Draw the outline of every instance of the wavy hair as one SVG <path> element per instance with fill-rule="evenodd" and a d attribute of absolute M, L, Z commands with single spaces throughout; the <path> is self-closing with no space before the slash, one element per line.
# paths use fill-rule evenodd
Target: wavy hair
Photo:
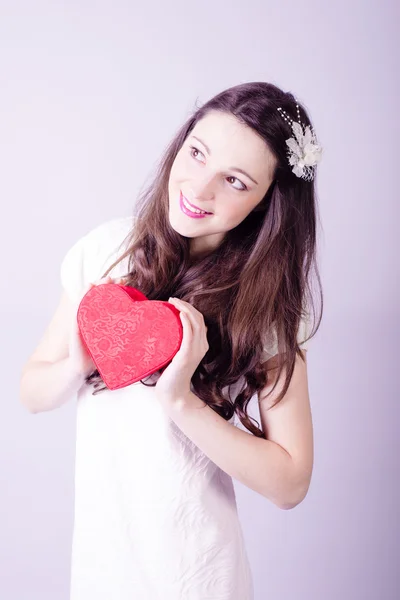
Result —
<path fill-rule="evenodd" d="M 301 319 L 310 320 L 311 308 L 315 318 L 311 273 L 315 271 L 320 291 L 321 307 L 317 325 L 306 339 L 312 339 L 319 327 L 322 316 L 323 297 L 316 257 L 316 229 L 317 215 L 315 180 L 307 181 L 294 175 L 288 162 L 286 141 L 291 133 L 291 127 L 281 117 L 277 108 L 281 107 L 296 120 L 295 105 L 299 105 L 301 121 L 305 125 L 312 125 L 305 109 L 294 96 L 267 82 L 249 82 L 226 89 L 195 110 L 168 145 L 157 167 L 153 181 L 140 195 L 135 207 L 137 217 L 133 229 L 127 236 L 128 248 L 104 273 L 103 278 L 122 260 L 128 256 L 128 276 L 125 284 L 140 289 L 149 300 L 167 300 L 173 296 L 189 302 L 204 315 L 209 348 L 192 377 L 191 390 L 227 421 L 235 414 L 244 427 L 257 437 L 266 437 L 256 420 L 247 414 L 247 406 L 253 395 L 260 392 L 269 381 L 270 369 L 262 357 L 269 334 L 274 328 L 278 349 L 277 361 L 278 377 L 268 396 L 272 394 L 285 367 L 286 374 L 283 387 L 273 406 L 283 398 L 290 384 L 297 355 L 305 360 L 298 343 L 298 333 Z M 261 201 L 239 225 L 227 232 L 219 247 L 206 256 L 194 258 L 190 254 L 190 239 L 179 234 L 170 226 L 168 214 L 168 183 L 171 168 L 177 154 L 191 130 L 210 111 L 218 111 L 232 115 L 260 135 L 277 160 L 273 181 Z M 87 376 L 86 383 L 95 385 L 94 395 L 107 387 L 98 388 L 102 380 L 97 370 Z M 141 384 L 154 386 L 163 368 Z M 232 398 L 231 386 L 241 384 L 236 397 Z"/>

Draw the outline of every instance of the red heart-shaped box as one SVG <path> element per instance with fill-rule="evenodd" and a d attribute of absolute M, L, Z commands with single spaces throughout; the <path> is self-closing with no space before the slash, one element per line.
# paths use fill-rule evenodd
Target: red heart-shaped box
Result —
<path fill-rule="evenodd" d="M 183 330 L 178 308 L 165 301 L 149 300 L 137 288 L 111 283 L 94 285 L 84 296 L 80 302 L 77 313 L 77 320 L 82 340 L 108 389 L 113 390 L 127 386 L 138 381 L 160 369 L 169 363 L 180 348 L 183 336 Z"/>

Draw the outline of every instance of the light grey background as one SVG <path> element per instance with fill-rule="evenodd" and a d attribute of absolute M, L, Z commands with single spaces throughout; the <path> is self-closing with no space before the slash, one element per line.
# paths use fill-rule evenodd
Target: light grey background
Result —
<path fill-rule="evenodd" d="M 309 384 L 315 434 L 315 459 L 312 483 L 306 500 L 292 511 L 282 511 L 240 483 L 235 483 L 241 517 L 255 581 L 256 600 L 394 600 L 399 595 L 399 534 L 398 441 L 399 419 L 398 352 L 399 347 L 398 174 L 399 144 L 398 3 L 377 1 L 227 2 L 131 2 L 119 0 L 54 2 L 0 1 L 0 184 L 1 214 L 2 408 L 0 426 L 0 597 L 9 600 L 68 600 L 69 592 L 70 549 L 73 519 L 73 480 L 75 432 L 75 400 L 52 412 L 30 415 L 18 402 L 20 372 L 52 316 L 61 293 L 58 268 L 66 251 L 78 237 L 106 219 L 130 214 L 138 193 L 173 134 L 195 105 L 227 87 L 246 81 L 267 80 L 295 93 L 309 111 L 326 154 L 319 168 L 318 190 L 323 228 L 320 238 L 320 265 L 326 297 L 323 323 L 308 352 Z"/>

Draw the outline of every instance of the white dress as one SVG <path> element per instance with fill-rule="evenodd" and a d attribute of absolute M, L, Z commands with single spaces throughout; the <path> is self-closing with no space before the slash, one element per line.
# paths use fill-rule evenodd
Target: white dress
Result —
<path fill-rule="evenodd" d="M 72 547 L 70 600 L 254 600 L 252 576 L 239 520 L 232 478 L 223 471 L 192 442 L 167 415 L 155 396 L 154 389 L 138 382 L 118 390 L 104 390 L 94 396 L 92 386 L 82 385 L 77 395 L 75 475 L 75 510 Z M 121 245 L 134 223 L 134 217 L 123 217 L 106 222 L 92 229 L 69 249 L 61 265 L 61 283 L 73 301 L 78 302 L 87 283 L 97 280 L 120 253 Z M 127 257 L 110 272 L 111 277 L 123 276 L 127 271 Z M 236 416 L 230 420 L 236 426 Z"/>

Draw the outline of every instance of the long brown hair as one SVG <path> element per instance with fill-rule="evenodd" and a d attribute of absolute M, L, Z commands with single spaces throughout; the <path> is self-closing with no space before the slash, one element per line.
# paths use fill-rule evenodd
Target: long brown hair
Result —
<path fill-rule="evenodd" d="M 314 181 L 307 181 L 295 175 L 288 161 L 286 141 L 292 134 L 290 127 L 281 117 L 277 108 L 281 107 L 296 120 L 295 105 L 299 105 L 301 120 L 304 125 L 312 125 L 305 109 L 291 93 L 286 93 L 274 85 L 264 82 L 253 82 L 234 86 L 218 94 L 195 111 L 179 130 L 166 149 L 157 168 L 153 181 L 140 195 L 135 207 L 136 219 L 133 230 L 129 233 L 127 250 L 106 270 L 105 277 L 123 258 L 128 257 L 128 277 L 126 284 L 140 289 L 149 300 L 166 300 L 173 296 L 189 302 L 203 314 L 208 331 L 209 349 L 194 373 L 191 382 L 193 392 L 227 421 L 235 414 L 243 425 L 257 437 L 266 437 L 255 419 L 247 414 L 247 403 L 269 382 L 269 372 L 260 359 L 268 337 L 274 326 L 278 347 L 278 377 L 270 393 L 274 390 L 285 366 L 286 377 L 282 390 L 273 406 L 283 398 L 289 386 L 297 355 L 304 359 L 298 343 L 300 320 L 304 317 L 309 324 L 312 311 L 314 316 L 314 327 L 307 340 L 314 336 L 319 327 L 322 316 L 323 297 L 316 257 L 316 231 L 317 211 Z M 168 184 L 171 167 L 178 152 L 193 127 L 211 110 L 231 114 L 262 137 L 277 160 L 274 178 L 266 194 L 257 206 L 238 226 L 227 232 L 218 249 L 200 258 L 190 257 L 190 239 L 178 234 L 168 223 Z M 312 266 L 319 285 L 321 304 L 319 319 L 316 327 L 311 281 Z M 86 383 L 94 383 L 96 394 L 107 387 L 98 388 L 102 380 L 97 370 L 87 377 Z M 241 389 L 235 398 L 231 398 L 231 386 L 240 383 Z M 153 375 L 158 378 L 160 371 Z"/>

